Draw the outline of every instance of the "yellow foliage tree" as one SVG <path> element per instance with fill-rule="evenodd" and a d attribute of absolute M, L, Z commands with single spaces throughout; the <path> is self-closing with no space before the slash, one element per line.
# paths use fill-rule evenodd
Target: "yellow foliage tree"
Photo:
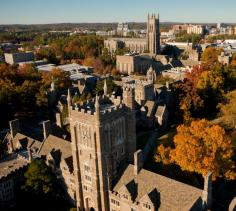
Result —
<path fill-rule="evenodd" d="M 202 55 L 201 60 L 206 63 L 212 65 L 210 64 L 214 64 L 218 62 L 218 57 L 222 51 L 212 47 L 209 47 L 205 49 Z"/>
<path fill-rule="evenodd" d="M 51 72 L 43 72 L 42 75 L 42 82 L 44 87 L 50 87 L 51 82 L 54 81 L 55 85 L 56 88 L 61 89 L 66 89 L 70 87 L 71 85 L 70 75 L 69 72 L 62 71 L 62 70 L 58 68 L 54 68 Z"/>
<path fill-rule="evenodd" d="M 220 104 L 220 108 L 222 121 L 224 124 L 230 128 L 232 128 L 236 129 L 236 90 L 229 92 L 226 96 L 226 102 Z"/>
<path fill-rule="evenodd" d="M 224 177 L 230 180 L 236 178 L 236 168 L 234 163 L 231 159 L 233 155 L 233 147 L 231 139 L 227 136 L 224 129 L 218 125 L 213 125 L 207 120 L 203 119 L 203 120 L 192 121 L 191 125 L 189 126 L 182 125 L 177 128 L 177 133 L 174 139 L 175 148 L 171 149 L 171 150 L 167 148 L 166 151 L 163 147 L 159 147 L 159 151 L 162 152 L 160 157 L 169 158 L 170 163 L 174 163 L 180 166 L 182 170 L 199 173 L 200 174 L 205 175 L 209 172 L 213 172 L 213 179 L 216 179 L 218 177 Z M 169 155 L 167 156 L 166 154 L 169 150 Z M 168 163 L 165 159 L 163 163 Z"/>

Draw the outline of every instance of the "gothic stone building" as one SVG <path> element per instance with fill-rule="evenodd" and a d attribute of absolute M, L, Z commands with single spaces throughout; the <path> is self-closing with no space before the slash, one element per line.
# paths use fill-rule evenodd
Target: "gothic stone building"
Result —
<path fill-rule="evenodd" d="M 109 52 L 113 54 L 116 50 L 118 48 L 126 47 L 127 48 L 131 51 L 136 51 L 134 52 L 142 53 L 146 51 L 148 51 L 150 54 L 155 55 L 160 53 L 160 30 L 159 15 L 156 16 L 155 14 L 149 15 L 148 13 L 147 30 L 147 35 L 146 39 L 140 38 L 111 38 L 104 41 L 104 45 L 109 51 Z"/>
<path fill-rule="evenodd" d="M 210 176 L 207 177 L 204 190 L 199 189 L 156 174 L 146 170 L 142 169 L 142 150 L 136 151 L 136 135 L 134 103 L 135 99 L 134 89 L 129 86 L 123 86 L 123 97 L 110 97 L 106 96 L 106 90 L 104 90 L 105 95 L 101 98 L 96 97 L 93 101 L 93 105 L 72 105 L 70 93 L 68 91 L 68 101 L 72 146 L 73 164 L 75 179 L 76 198 L 78 210 L 116 211 L 131 210 L 200 210 L 204 207 L 209 207 L 211 197 L 210 180 Z"/>
<path fill-rule="evenodd" d="M 109 191 L 112 187 L 112 182 L 117 179 L 118 171 L 120 167 L 125 165 L 126 162 L 132 162 L 134 153 L 136 149 L 135 113 L 134 112 L 134 90 L 129 88 L 124 88 L 123 93 L 123 102 L 120 97 L 111 99 L 112 101 L 108 103 L 100 103 L 98 97 L 94 103 L 95 109 L 74 107 L 69 105 L 69 112 L 72 143 L 72 149 L 76 187 L 77 205 L 80 209 L 84 209 L 88 210 L 92 208 L 96 210 L 109 210 Z M 71 102 L 70 97 L 68 97 L 68 102 Z"/>

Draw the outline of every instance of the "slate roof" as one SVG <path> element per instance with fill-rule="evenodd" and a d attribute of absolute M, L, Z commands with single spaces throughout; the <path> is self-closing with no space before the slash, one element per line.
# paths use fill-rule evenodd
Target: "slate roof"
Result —
<path fill-rule="evenodd" d="M 11 137 L 10 133 L 8 136 L 8 139 L 12 139 L 13 146 L 14 149 L 19 149 L 20 146 L 24 149 L 30 148 L 34 150 L 36 152 L 37 152 L 41 145 L 41 142 L 32 138 L 29 137 L 21 133 L 17 133 L 13 139 Z"/>
<path fill-rule="evenodd" d="M 71 172 L 73 172 L 73 162 L 72 155 L 71 142 L 68 141 L 58 137 L 51 135 L 49 135 L 47 139 L 43 142 L 41 147 L 38 153 L 41 156 L 48 156 L 50 153 L 53 158 L 57 166 L 59 166 L 62 159 L 66 162 L 67 165 Z"/>
<path fill-rule="evenodd" d="M 126 169 L 114 188 L 114 191 L 119 193 L 120 188 L 125 185 L 130 192 L 131 195 L 136 192 L 135 201 L 141 202 L 144 196 L 148 195 L 152 201 L 159 200 L 160 206 L 158 210 L 178 211 L 191 210 L 199 209 L 199 206 L 201 206 L 201 200 L 202 190 L 186 184 L 177 181 L 154 173 L 144 169 L 141 169 L 137 176 L 134 175 L 134 166 L 130 164 Z M 132 184 L 134 180 L 137 182 L 136 186 L 129 184 Z M 136 190 L 130 190 L 130 189 L 136 187 Z"/>

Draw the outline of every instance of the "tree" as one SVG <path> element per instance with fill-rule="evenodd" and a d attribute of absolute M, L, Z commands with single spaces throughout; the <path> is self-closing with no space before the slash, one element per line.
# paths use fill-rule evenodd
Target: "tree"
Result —
<path fill-rule="evenodd" d="M 221 114 L 221 117 L 223 124 L 230 128 L 236 129 L 236 90 L 235 90 L 231 92 L 230 92 L 225 96 L 225 100 L 219 106 Z"/>
<path fill-rule="evenodd" d="M 25 174 L 25 179 L 26 177 L 25 185 L 22 187 L 26 190 L 30 190 L 36 193 L 37 194 L 45 194 L 52 193 L 54 190 L 54 185 L 56 180 L 55 176 L 52 172 L 50 168 L 46 165 L 44 161 L 40 159 L 36 159 L 38 160 L 33 160 L 30 164 Z"/>
<path fill-rule="evenodd" d="M 232 65 L 234 67 L 236 67 L 236 54 L 235 52 L 232 56 L 231 66 Z"/>
<path fill-rule="evenodd" d="M 211 65 L 217 63 L 218 61 L 218 57 L 222 51 L 223 50 L 219 50 L 213 47 L 210 47 L 206 48 L 202 54 L 202 58 L 201 59 L 202 61 Z"/>
<path fill-rule="evenodd" d="M 175 87 L 175 95 L 177 99 L 181 113 L 183 113 L 183 121 L 186 123 L 190 123 L 190 122 L 192 119 L 192 117 L 199 117 L 202 112 L 202 111 L 204 108 L 204 102 L 193 83 L 189 80 L 187 78 L 184 82 L 184 83 L 177 84 Z"/>
<path fill-rule="evenodd" d="M 110 80 L 110 79 L 106 81 L 107 83 L 108 94 L 110 95 L 114 92 L 119 95 L 121 94 L 121 90 L 120 89 L 113 81 L 114 80 Z M 101 95 L 103 94 L 104 82 L 106 80 L 100 80 L 102 81 L 98 81 L 96 85 L 95 92 L 95 94 Z"/>
<path fill-rule="evenodd" d="M 69 72 L 62 71 L 62 70 L 58 68 L 54 68 L 51 72 L 43 72 L 42 75 L 42 81 L 43 85 L 46 89 L 50 87 L 51 83 L 54 82 L 56 90 L 57 89 L 68 89 L 71 85 L 70 75 Z"/>
<path fill-rule="evenodd" d="M 174 138 L 174 148 L 170 149 L 171 148 L 167 149 L 167 152 L 163 153 L 163 146 L 158 148 L 161 152 L 162 156 L 166 154 L 170 157 L 169 160 L 170 163 L 174 163 L 180 166 L 182 170 L 191 172 L 195 172 L 200 174 L 205 175 L 209 172 L 213 172 L 213 179 L 216 179 L 218 177 L 224 177 L 230 180 L 234 179 L 236 176 L 236 168 L 234 163 L 232 160 L 233 154 L 234 156 L 232 141 L 226 134 L 224 129 L 218 125 L 212 125 L 208 120 L 203 119 L 201 120 L 197 120 L 192 122 L 190 126 L 180 125 L 177 129 L 177 133 Z M 167 155 L 163 157 L 168 158 Z"/>
<path fill-rule="evenodd" d="M 159 84 L 166 85 L 167 81 L 169 83 L 173 83 L 174 81 L 174 79 L 168 76 L 166 76 L 158 75 L 156 80 L 155 83 L 155 84 Z"/>

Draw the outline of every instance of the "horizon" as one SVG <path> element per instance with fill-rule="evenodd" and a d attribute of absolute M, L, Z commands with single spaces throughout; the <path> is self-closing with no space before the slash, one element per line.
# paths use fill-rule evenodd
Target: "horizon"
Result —
<path fill-rule="evenodd" d="M 139 24 L 141 23 L 145 24 L 147 22 L 145 21 L 139 21 L 141 22 L 135 21 L 127 21 L 123 22 L 116 21 L 112 22 L 67 22 L 43 23 L 31 23 L 27 24 L 21 23 L 13 24 L 15 23 L 9 24 L 0 24 L 0 26 L 12 26 L 16 25 L 21 26 L 19 25 L 25 26 L 42 25 L 51 25 L 68 24 L 109 24 L 126 23 L 135 23 Z M 168 21 L 160 21 L 160 24 L 217 24 L 218 22 L 186 22 Z M 222 24 L 227 24 L 231 25 L 232 24 L 236 24 L 236 20 L 235 22 L 220 22 Z"/>
<path fill-rule="evenodd" d="M 236 2 L 232 0 L 225 0 L 224 4 L 219 0 L 215 0 L 213 4 L 211 0 L 200 0 L 197 2 L 191 2 L 191 5 L 188 0 L 172 0 L 172 2 L 165 2 L 165 0 L 160 0 L 157 2 L 153 0 L 146 1 L 138 0 L 135 3 L 130 0 L 113 0 L 112 2 L 108 0 L 89 0 L 85 2 L 81 0 L 52 0 L 49 2 L 46 0 L 42 0 L 39 2 L 36 0 L 24 0 L 20 1 L 14 0 L 1 2 L 0 15 L 0 25 L 36 25 L 53 24 L 70 23 L 74 24 L 87 23 L 106 23 L 129 22 L 146 22 L 148 12 L 152 14 L 154 9 L 155 13 L 160 13 L 160 22 L 181 23 L 218 23 L 218 22 L 231 24 L 236 23 L 236 19 L 234 9 L 236 6 Z"/>

